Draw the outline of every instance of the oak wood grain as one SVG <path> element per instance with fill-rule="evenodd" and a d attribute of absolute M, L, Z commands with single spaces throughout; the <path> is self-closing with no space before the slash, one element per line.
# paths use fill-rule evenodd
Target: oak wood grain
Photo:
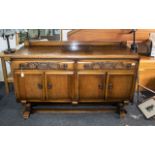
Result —
<path fill-rule="evenodd" d="M 18 50 L 13 54 L 4 55 L 6 54 L 2 53 L 0 57 L 12 60 L 11 67 L 14 78 L 15 93 L 18 100 L 25 103 L 55 103 L 61 103 L 80 104 L 85 102 L 98 103 L 116 103 L 117 106 L 120 102 L 124 104 L 124 101 L 131 100 L 133 97 L 137 74 L 139 61 L 139 57 L 137 53 L 132 53 L 129 48 L 119 45 L 121 44 L 111 45 L 94 45 L 82 44 L 78 46 L 78 49 L 72 51 L 72 42 L 70 45 L 42 46 L 31 46 Z M 85 67 L 83 66 L 88 63 L 93 64 L 93 68 Z M 30 113 L 26 113 L 23 117 L 28 117 Z M 126 66 L 127 63 L 129 66 L 122 68 L 122 66 Z M 54 66 L 56 67 L 50 67 L 47 65 Z M 63 69 L 61 65 L 65 67 Z"/>

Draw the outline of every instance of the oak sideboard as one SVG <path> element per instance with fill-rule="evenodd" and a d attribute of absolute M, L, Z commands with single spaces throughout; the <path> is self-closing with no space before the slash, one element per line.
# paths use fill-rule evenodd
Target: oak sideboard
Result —
<path fill-rule="evenodd" d="M 14 85 L 15 93 L 17 100 L 23 104 L 25 108 L 23 114 L 23 116 L 25 119 L 29 117 L 34 103 L 40 103 L 43 105 L 47 103 L 65 103 L 77 105 L 77 104 L 82 105 L 83 103 L 98 104 L 104 104 L 115 105 L 117 110 L 121 116 L 125 114 L 124 106 L 130 101 L 132 101 L 134 95 L 136 83 L 138 69 L 139 63 L 139 58 L 138 54 L 130 52 L 130 49 L 119 44 L 113 45 L 106 45 L 89 43 L 80 43 L 76 44 L 72 42 L 61 43 L 61 44 L 52 46 L 48 45 L 44 46 L 39 45 L 31 46 L 24 47 L 12 54 L 4 54 L 2 53 L 0 57 L 11 61 L 11 68 L 14 80 Z"/>

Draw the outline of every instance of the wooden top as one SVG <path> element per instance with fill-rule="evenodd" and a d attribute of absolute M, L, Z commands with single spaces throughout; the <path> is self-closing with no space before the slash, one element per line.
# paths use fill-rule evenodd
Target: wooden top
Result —
<path fill-rule="evenodd" d="M 13 54 L 8 54 L 0 53 L 0 57 L 11 58 L 65 58 L 69 59 L 78 58 L 86 58 L 84 59 L 93 58 L 99 58 L 97 59 L 104 58 L 122 58 L 133 59 L 137 59 L 139 58 L 138 54 L 131 53 L 129 48 L 117 46 L 115 45 L 111 46 L 107 45 L 101 46 L 82 45 L 78 46 L 78 48 L 73 45 L 73 46 L 66 45 L 68 46 L 66 46 L 62 45 L 60 46 L 39 46 L 29 47 L 25 47 L 19 50 L 18 50 Z"/>
<path fill-rule="evenodd" d="M 148 62 L 146 63 L 150 62 L 150 63 L 154 62 L 155 64 L 155 57 L 144 56 L 140 56 L 142 62 Z"/>

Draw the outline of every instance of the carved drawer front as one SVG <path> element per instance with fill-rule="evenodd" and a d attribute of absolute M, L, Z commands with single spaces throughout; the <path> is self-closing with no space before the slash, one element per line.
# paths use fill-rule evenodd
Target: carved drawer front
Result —
<path fill-rule="evenodd" d="M 100 61 L 101 60 L 97 61 L 79 61 L 78 64 L 78 69 L 81 70 L 104 70 L 108 69 L 106 70 L 113 69 L 126 69 L 124 70 L 128 69 L 126 70 L 136 69 L 137 65 L 137 62 L 135 61 L 127 61 L 115 60 L 111 61 L 105 60 Z"/>
<path fill-rule="evenodd" d="M 73 61 L 14 61 L 12 64 L 12 68 L 17 69 L 26 70 L 30 70 L 28 69 L 33 70 L 71 70 L 73 69 L 74 63 Z"/>

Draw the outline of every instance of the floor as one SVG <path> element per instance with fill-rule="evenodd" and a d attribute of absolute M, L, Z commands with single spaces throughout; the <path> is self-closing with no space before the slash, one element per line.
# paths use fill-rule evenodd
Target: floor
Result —
<path fill-rule="evenodd" d="M 63 112 L 59 113 L 60 112 L 50 113 L 36 113 L 32 114 L 28 120 L 24 120 L 22 116 L 22 107 L 20 103 L 17 103 L 14 95 L 13 90 L 7 97 L 5 94 L 4 84 L 0 82 L 0 125 L 3 126 L 150 126 L 155 125 L 155 118 L 154 118 L 147 120 L 139 110 L 137 107 L 136 102 L 133 105 L 131 104 L 128 106 L 126 108 L 128 112 L 125 118 L 124 119 L 120 119 L 118 114 L 110 112 L 101 112 L 81 113 L 67 113 Z M 150 96 L 153 94 L 144 94 L 146 95 L 141 96 L 141 100 L 150 95 Z"/>

